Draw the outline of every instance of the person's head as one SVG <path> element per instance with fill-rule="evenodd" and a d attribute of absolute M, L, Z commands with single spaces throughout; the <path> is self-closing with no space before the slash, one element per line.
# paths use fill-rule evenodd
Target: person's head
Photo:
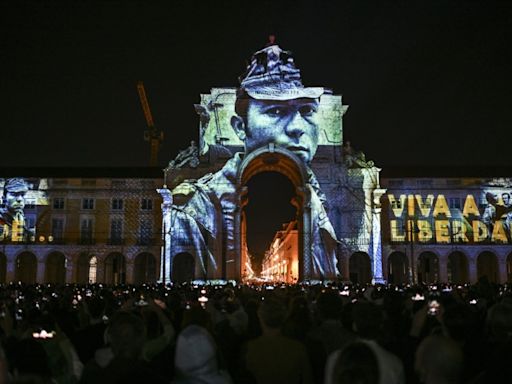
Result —
<path fill-rule="evenodd" d="M 333 319 L 339 320 L 340 318 L 342 306 L 342 302 L 339 294 L 331 290 L 329 290 L 320 294 L 317 299 L 317 309 L 318 313 L 322 320 Z"/>
<path fill-rule="evenodd" d="M 192 377 L 214 373 L 218 370 L 216 345 L 210 333 L 203 327 L 196 325 L 189 325 L 179 334 L 176 345 L 175 362 L 175 366 L 179 376 L 184 377 Z"/>
<path fill-rule="evenodd" d="M 503 195 L 502 196 L 503 204 L 506 206 L 510 205 L 510 194 L 506 192 L 501 194 Z"/>
<path fill-rule="evenodd" d="M 379 384 L 380 380 L 380 375 L 378 361 L 373 351 L 366 343 L 357 341 L 349 344 L 342 349 L 337 355 L 331 372 L 326 372 L 329 376 L 326 381 L 335 384 Z"/>
<path fill-rule="evenodd" d="M 490 339 L 495 340 L 504 341 L 508 341 L 512 340 L 512 305 L 503 303 L 499 303 L 492 306 L 489 310 L 487 314 L 487 327 Z"/>
<path fill-rule="evenodd" d="M 4 195 L 5 203 L 6 207 L 10 214 L 14 215 L 20 213 L 22 214 L 25 206 L 25 196 L 28 190 L 28 186 L 24 179 L 18 178 L 12 178 L 7 180 L 4 186 Z"/>
<path fill-rule="evenodd" d="M 245 152 L 249 153 L 268 144 L 273 143 L 289 150 L 306 163 L 310 163 L 317 151 L 319 134 L 318 117 L 319 99 L 323 92 L 323 88 L 305 88 L 301 83 L 300 72 L 295 66 L 290 53 L 282 50 L 276 45 L 272 45 L 254 54 L 246 73 L 241 81 L 241 86 L 238 92 L 235 107 L 236 116 L 232 117 L 231 124 L 236 133 L 245 144 Z"/>
<path fill-rule="evenodd" d="M 384 322 L 384 313 L 381 307 L 375 304 L 370 302 L 358 301 L 354 306 L 352 311 L 353 323 L 353 330 L 361 337 L 369 339 L 377 339 L 381 334 Z"/>
<path fill-rule="evenodd" d="M 463 370 L 463 354 L 456 342 L 442 335 L 430 335 L 423 340 L 416 351 L 415 364 L 415 369 L 419 377 L 421 383 L 458 383 Z"/>
<path fill-rule="evenodd" d="M 118 356 L 131 359 L 136 359 L 140 356 L 146 337 L 146 330 L 142 318 L 130 312 L 119 311 L 112 319 L 107 331 L 108 339 L 111 345 L 112 350 L 115 356 Z"/>
<path fill-rule="evenodd" d="M 282 326 L 286 318 L 286 307 L 282 301 L 274 297 L 266 297 L 264 301 L 261 304 L 258 309 L 258 316 L 262 325 L 264 329 L 280 329 Z"/>

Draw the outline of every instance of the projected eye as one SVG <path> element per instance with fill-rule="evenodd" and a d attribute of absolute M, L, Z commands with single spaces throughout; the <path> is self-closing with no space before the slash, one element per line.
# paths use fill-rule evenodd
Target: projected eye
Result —
<path fill-rule="evenodd" d="M 273 107 L 266 110 L 265 113 L 270 116 L 279 116 L 283 115 L 284 111 L 281 107 Z"/>
<path fill-rule="evenodd" d="M 301 106 L 299 109 L 301 116 L 311 116 L 318 111 L 317 110 L 314 106 L 308 105 L 304 105 L 306 106 Z"/>

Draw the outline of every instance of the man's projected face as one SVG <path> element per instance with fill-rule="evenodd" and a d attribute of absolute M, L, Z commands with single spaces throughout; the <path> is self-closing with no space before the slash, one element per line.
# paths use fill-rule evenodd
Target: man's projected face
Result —
<path fill-rule="evenodd" d="M 6 200 L 6 206 L 8 210 L 11 214 L 22 213 L 24 209 L 25 205 L 25 197 L 26 191 L 7 191 L 5 196 Z"/>
<path fill-rule="evenodd" d="M 245 144 L 247 153 L 272 142 L 289 150 L 294 153 L 306 163 L 310 163 L 316 152 L 318 144 L 318 132 L 317 113 L 320 102 L 316 99 L 309 99 L 303 98 L 283 101 L 249 99 L 248 104 L 245 132 L 246 133 Z"/>
<path fill-rule="evenodd" d="M 510 204 L 510 194 L 508 193 L 503 193 L 502 195 L 502 199 L 505 206 L 509 206 Z"/>

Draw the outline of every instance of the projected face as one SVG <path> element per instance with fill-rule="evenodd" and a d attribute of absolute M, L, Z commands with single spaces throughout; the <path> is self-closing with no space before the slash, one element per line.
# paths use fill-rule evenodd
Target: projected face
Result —
<path fill-rule="evenodd" d="M 21 213 L 22 215 L 25 205 L 25 197 L 26 191 L 8 191 L 7 189 L 5 198 L 6 200 L 6 207 L 9 212 L 14 215 L 14 214 Z"/>
<path fill-rule="evenodd" d="M 274 100 L 264 100 L 248 99 L 246 125 L 243 119 L 237 116 L 232 122 L 234 129 L 239 133 L 244 132 L 240 138 L 244 138 L 247 153 L 270 143 L 274 143 L 287 149 L 294 153 L 306 163 L 310 163 L 316 152 L 318 145 L 318 132 L 317 113 L 320 102 L 316 99 L 302 98 L 282 101 Z"/>
<path fill-rule="evenodd" d="M 505 206 L 509 207 L 511 202 L 510 199 L 510 194 L 508 193 L 503 193 L 502 195 L 502 199 Z"/>

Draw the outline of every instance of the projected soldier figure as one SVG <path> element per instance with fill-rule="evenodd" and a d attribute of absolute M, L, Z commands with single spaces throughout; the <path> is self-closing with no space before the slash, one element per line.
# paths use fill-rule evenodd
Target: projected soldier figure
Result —
<path fill-rule="evenodd" d="M 323 88 L 307 88 L 302 85 L 299 69 L 295 68 L 291 53 L 280 49 L 277 45 L 271 45 L 255 53 L 247 70 L 241 79 L 241 85 L 237 92 L 235 108 L 236 115 L 231 118 L 231 124 L 237 135 L 244 143 L 245 153 L 236 153 L 219 172 L 208 175 L 194 183 L 182 183 L 173 192 L 175 199 L 172 222 L 174 254 L 181 249 L 192 246 L 204 271 L 208 267 L 217 268 L 210 246 L 223 230 L 225 240 L 223 252 L 228 254 L 234 250 L 234 221 L 236 206 L 235 176 L 244 156 L 259 148 L 267 146 L 271 143 L 286 149 L 296 155 L 305 165 L 309 179 L 306 186 L 311 190 L 312 234 L 312 272 L 316 277 L 335 278 L 338 272 L 336 266 L 336 235 L 324 208 L 325 196 L 320 189 L 319 184 L 309 166 L 317 150 L 319 130 L 317 119 L 320 97 L 324 92 Z M 222 208 L 222 223 L 216 218 L 216 204 Z"/>
<path fill-rule="evenodd" d="M 5 208 L 0 210 L 0 240 L 5 239 L 15 241 L 21 241 L 24 237 L 25 228 L 24 226 L 25 222 L 24 218 L 25 196 L 28 190 L 28 186 L 24 179 L 18 178 L 13 178 L 7 180 L 4 186 L 4 202 Z"/>

